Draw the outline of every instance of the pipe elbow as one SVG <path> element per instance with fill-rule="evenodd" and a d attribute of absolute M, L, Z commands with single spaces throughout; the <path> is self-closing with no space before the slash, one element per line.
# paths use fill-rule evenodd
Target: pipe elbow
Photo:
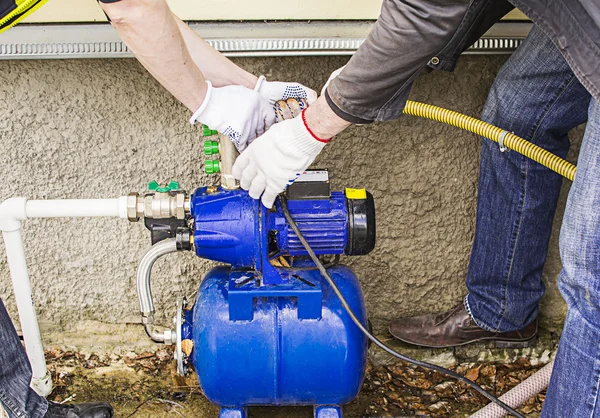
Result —
<path fill-rule="evenodd" d="M 153 330 L 151 324 L 145 324 L 145 330 L 147 334 L 153 341 L 158 343 L 162 343 L 166 345 L 172 345 L 176 340 L 176 334 L 174 330 L 168 329 L 161 333 L 155 330 Z"/>
<path fill-rule="evenodd" d="M 161 333 L 157 332 L 152 328 L 151 324 L 146 324 L 145 323 L 144 328 L 148 336 L 155 342 L 164 342 L 164 337 Z"/>
<path fill-rule="evenodd" d="M 9 198 L 0 204 L 0 231 L 5 232 L 15 231 L 21 228 L 21 222 L 27 219 L 26 208 L 27 198 Z"/>

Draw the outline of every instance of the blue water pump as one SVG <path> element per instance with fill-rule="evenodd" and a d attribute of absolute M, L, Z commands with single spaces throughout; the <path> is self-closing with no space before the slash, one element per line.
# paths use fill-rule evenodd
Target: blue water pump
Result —
<path fill-rule="evenodd" d="M 353 323 L 329 285 L 325 282 L 287 222 L 279 202 L 269 211 L 243 191 L 204 186 L 196 190 L 190 198 L 194 250 L 198 256 L 228 264 L 213 268 L 202 281 L 193 309 L 184 312 L 183 339 L 193 340 L 193 349 L 188 359 L 196 370 L 202 390 L 208 399 L 221 407 L 220 417 L 246 417 L 248 405 L 313 405 L 318 418 L 342 417 L 341 405 L 350 401 L 358 394 L 365 372 L 368 340 Z M 372 196 L 363 189 L 348 189 L 344 192 L 329 192 L 329 181 L 299 181 L 286 191 L 290 214 L 317 255 L 357 255 L 369 253 L 375 245 L 375 214 Z M 367 325 L 364 299 L 358 280 L 350 268 L 329 262 L 328 271 L 363 324 Z"/>

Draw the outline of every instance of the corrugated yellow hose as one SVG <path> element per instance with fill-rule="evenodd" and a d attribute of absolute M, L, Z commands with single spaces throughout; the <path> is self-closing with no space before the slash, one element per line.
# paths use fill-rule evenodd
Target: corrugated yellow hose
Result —
<path fill-rule="evenodd" d="M 539 147 L 520 137 L 483 121 L 454 111 L 423 103 L 411 101 L 407 101 L 404 111 L 405 114 L 431 119 L 437 121 L 466 130 L 489 139 L 502 145 L 502 140 L 504 146 L 517 152 L 539 163 L 565 177 L 573 181 L 576 171 L 576 166 L 544 149 Z"/>

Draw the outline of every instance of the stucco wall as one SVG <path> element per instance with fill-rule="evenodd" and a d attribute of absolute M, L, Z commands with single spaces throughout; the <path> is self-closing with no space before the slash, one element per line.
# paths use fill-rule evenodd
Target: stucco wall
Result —
<path fill-rule="evenodd" d="M 196 128 L 187 124 L 188 111 L 178 104 L 133 60 L 92 60 L 84 61 L 0 61 L 0 172 L 3 182 L 0 199 L 16 196 L 35 198 L 87 198 L 116 197 L 132 191 L 142 191 L 149 180 L 177 179 L 188 189 L 214 182 L 203 174 L 202 140 Z M 369 256 L 344 260 L 355 268 L 363 283 L 371 318 L 378 332 L 383 333 L 386 322 L 396 316 L 430 312 L 451 307 L 465 292 L 464 280 L 474 230 L 480 138 L 434 122 L 405 117 L 398 121 L 348 129 L 326 148 L 315 165 L 331 169 L 333 188 L 366 186 L 376 198 L 378 222 L 378 246 Z M 149 235 L 142 225 L 120 220 L 32 220 L 25 224 L 26 249 L 38 312 L 45 329 L 84 329 L 105 324 L 138 323 L 138 308 L 134 285 L 136 265 L 149 244 Z M 499 56 L 463 56 L 455 73 L 431 73 L 419 79 L 411 95 L 416 99 L 478 115 L 495 74 L 506 58 Z M 188 254 L 177 254 L 157 263 L 153 284 L 159 319 L 165 321 L 173 315 L 178 297 L 193 294 L 210 263 Z M 271 79 L 293 79 L 319 89 L 331 71 L 345 63 L 346 57 L 327 58 L 237 59 L 238 64 L 257 74 L 264 74 Z M 556 226 L 544 279 L 549 283 L 543 311 L 545 325 L 556 330 L 564 313 L 564 305 L 555 285 L 559 268 Z M 11 312 L 16 313 L 3 246 L 0 250 L 0 294 Z M 140 331 L 134 338 L 146 338 Z"/>

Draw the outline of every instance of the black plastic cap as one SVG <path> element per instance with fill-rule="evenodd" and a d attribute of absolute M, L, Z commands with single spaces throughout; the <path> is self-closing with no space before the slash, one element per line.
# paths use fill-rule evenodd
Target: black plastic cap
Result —
<path fill-rule="evenodd" d="M 367 199 L 347 199 L 348 215 L 348 242 L 345 249 L 345 255 L 365 255 L 369 253 L 374 249 L 376 242 L 376 221 L 374 200 L 372 194 L 367 192 Z"/>

